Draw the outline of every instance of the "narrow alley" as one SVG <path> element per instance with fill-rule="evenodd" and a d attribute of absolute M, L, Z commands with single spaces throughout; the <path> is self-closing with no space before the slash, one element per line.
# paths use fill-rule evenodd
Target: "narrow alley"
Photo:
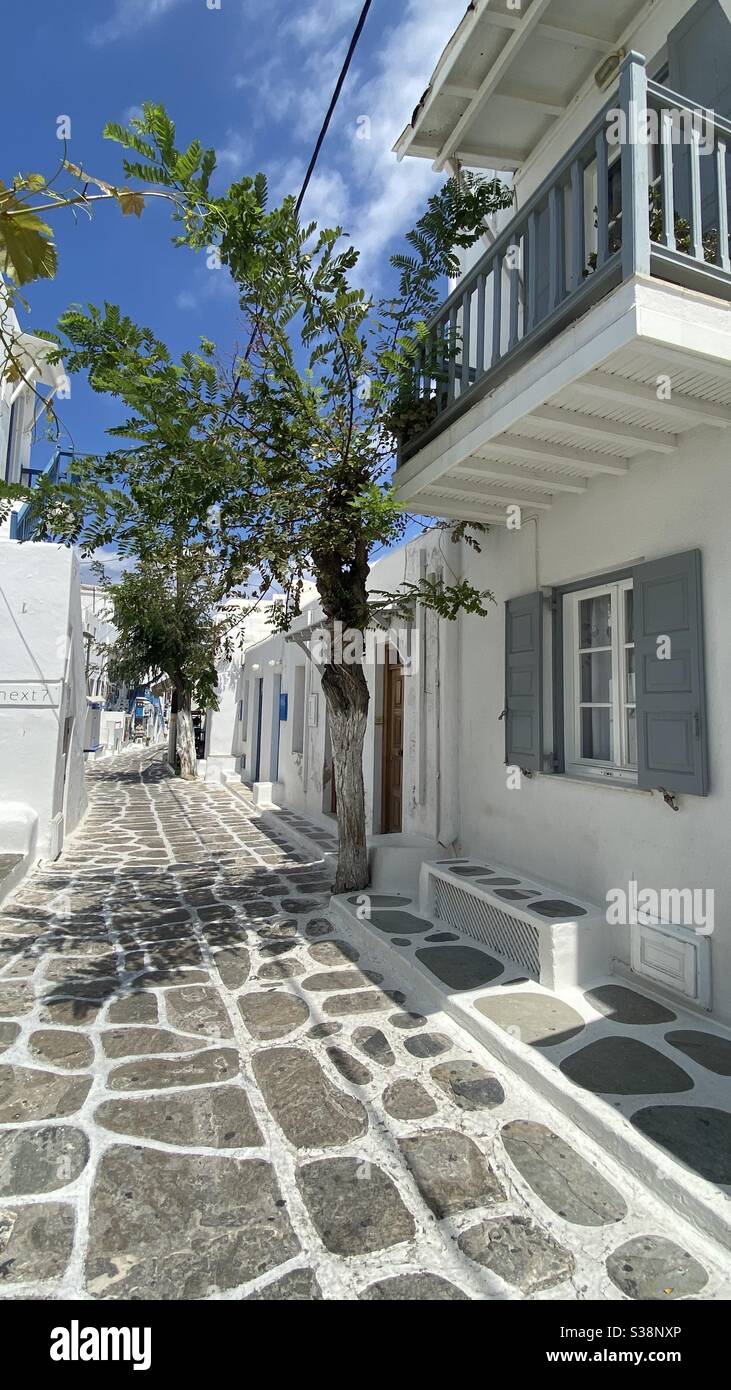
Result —
<path fill-rule="evenodd" d="M 480 1049 L 443 1015 L 425 1018 L 345 940 L 338 940 L 325 913 L 329 887 L 321 863 L 311 863 L 228 789 L 172 780 L 159 753 L 127 751 L 92 772 L 90 811 L 56 863 L 38 870 L 0 912 L 0 1297 L 12 1298 L 485 1300 L 489 1299 L 729 1296 L 699 1236 L 677 1244 L 682 1226 L 518 1079 L 497 1075 Z"/>

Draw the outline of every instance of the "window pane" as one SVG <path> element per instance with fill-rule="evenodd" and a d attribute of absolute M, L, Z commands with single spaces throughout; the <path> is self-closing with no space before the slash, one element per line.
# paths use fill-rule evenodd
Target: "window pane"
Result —
<path fill-rule="evenodd" d="M 626 741 L 628 762 L 630 766 L 637 767 L 637 742 L 636 719 L 636 711 L 632 709 L 626 711 Z"/>
<path fill-rule="evenodd" d="M 635 679 L 635 649 L 628 649 L 626 652 L 626 672 L 625 679 L 626 697 L 626 702 L 634 704 L 636 699 L 635 690 L 636 686 Z"/>
<path fill-rule="evenodd" d="M 581 703 L 611 703 L 612 669 L 612 657 L 611 652 L 599 652 L 581 655 Z"/>
<path fill-rule="evenodd" d="M 612 710 L 605 709 L 581 709 L 581 757 L 595 760 L 613 762 Z"/>
<path fill-rule="evenodd" d="M 612 639 L 611 616 L 611 598 L 609 593 L 581 601 L 579 607 L 579 640 L 581 648 L 600 647 L 610 646 Z"/>
<path fill-rule="evenodd" d="M 629 643 L 634 642 L 634 599 L 633 590 L 630 589 L 625 592 L 625 641 Z"/>

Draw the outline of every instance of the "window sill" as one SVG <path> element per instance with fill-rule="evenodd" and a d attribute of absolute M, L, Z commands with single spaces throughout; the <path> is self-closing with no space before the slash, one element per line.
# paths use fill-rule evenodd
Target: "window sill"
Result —
<path fill-rule="evenodd" d="M 544 772 L 540 776 L 553 780 L 588 787 L 617 790 L 645 795 L 652 795 L 652 791 L 639 787 L 636 783 L 624 781 L 617 779 L 606 779 L 589 776 L 582 776 L 574 773 Z"/>

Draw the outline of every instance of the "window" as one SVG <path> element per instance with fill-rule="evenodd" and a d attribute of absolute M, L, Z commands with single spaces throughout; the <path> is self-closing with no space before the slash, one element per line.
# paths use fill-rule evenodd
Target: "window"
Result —
<path fill-rule="evenodd" d="M 300 664 L 295 667 L 294 676 L 294 685 L 292 715 L 292 753 L 302 753 L 304 749 L 305 695 L 305 666 Z"/>
<path fill-rule="evenodd" d="M 505 632 L 505 763 L 531 773 L 566 773 L 609 785 L 638 786 L 641 790 L 704 796 L 709 795 L 708 721 L 706 711 L 701 552 L 697 549 L 643 561 L 601 578 L 506 599 Z M 551 633 L 551 685 L 543 657 Z M 552 730 L 543 712 L 553 708 Z"/>
<path fill-rule="evenodd" d="M 564 594 L 564 654 L 566 770 L 575 774 L 633 782 L 637 781 L 637 739 L 635 693 L 634 608 L 633 580 L 629 579 Z"/>

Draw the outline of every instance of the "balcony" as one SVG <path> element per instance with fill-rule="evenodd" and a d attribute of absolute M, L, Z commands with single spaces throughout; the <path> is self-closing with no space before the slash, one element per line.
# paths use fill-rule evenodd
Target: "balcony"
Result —
<path fill-rule="evenodd" d="M 621 66 L 619 85 L 577 141 L 460 283 L 428 324 L 414 370 L 412 427 L 402 438 L 394 484 L 404 504 L 418 514 L 504 521 L 504 506 L 518 502 L 534 513 L 551 506 L 560 493 L 583 491 L 594 474 L 625 474 L 632 459 L 648 452 L 671 453 L 678 447 L 678 436 L 698 426 L 731 425 L 731 272 L 727 162 L 731 123 L 648 78 L 644 59 L 631 52 Z M 657 378 L 672 371 L 672 400 L 658 399 Z"/>
<path fill-rule="evenodd" d="M 22 485 L 32 489 L 42 477 L 52 483 L 57 481 L 63 476 L 66 460 L 73 457 L 73 452 L 57 449 L 46 467 L 42 469 L 22 468 L 20 480 Z M 33 514 L 32 498 L 10 513 L 10 539 L 25 542 L 34 540 L 37 528 L 37 522 Z"/>

